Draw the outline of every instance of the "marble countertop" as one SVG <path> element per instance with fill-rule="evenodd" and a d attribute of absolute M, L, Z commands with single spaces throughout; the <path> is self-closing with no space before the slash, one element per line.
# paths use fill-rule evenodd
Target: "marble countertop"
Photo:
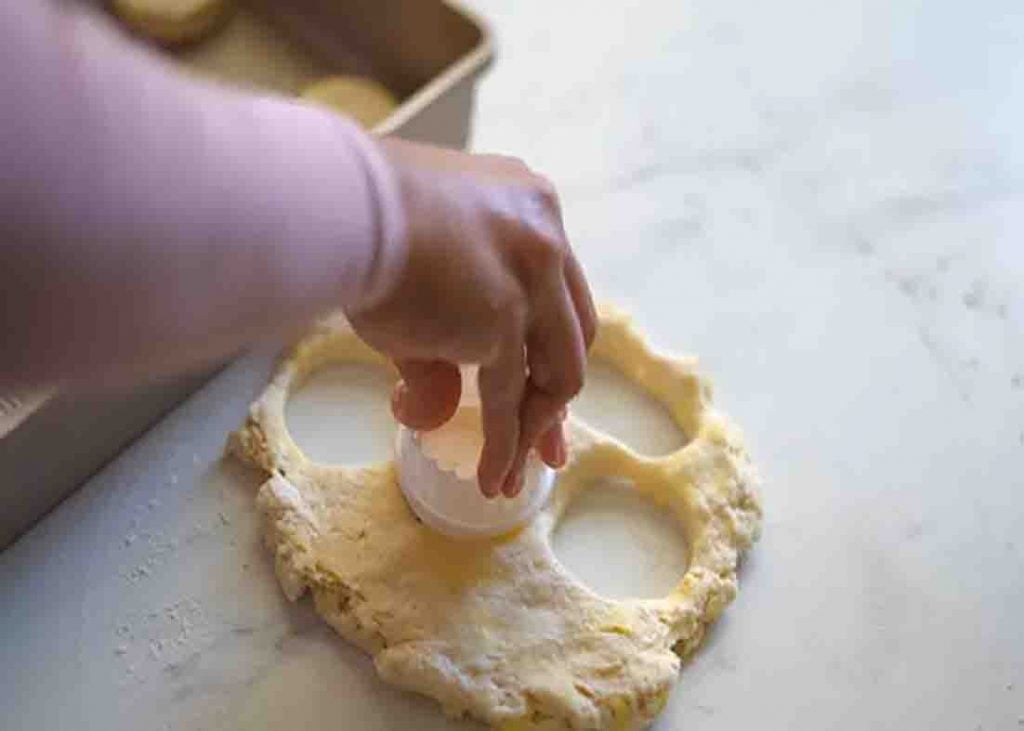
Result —
<path fill-rule="evenodd" d="M 702 0 L 598 4 L 481 0 L 474 5 L 497 28 L 500 58 L 481 86 L 474 146 L 520 155 L 559 184 L 571 235 L 599 296 L 629 308 L 656 344 L 698 356 L 716 384 L 716 401 L 742 425 L 764 477 L 765 531 L 741 575 L 741 594 L 685 670 L 657 728 L 1008 729 L 1024 727 L 1024 132 L 1024 5 L 1017 0 L 935 3 Z M 333 637 L 304 602 L 290 606 L 280 593 L 260 541 L 248 474 L 218 460 L 224 439 L 266 377 L 269 355 L 258 352 L 234 364 L 131 447 L 0 558 L 0 698 L 5 728 L 428 729 L 478 728 L 445 720 L 430 702 L 383 686 L 366 658 Z M 316 399 L 300 407 L 315 422 Z"/>

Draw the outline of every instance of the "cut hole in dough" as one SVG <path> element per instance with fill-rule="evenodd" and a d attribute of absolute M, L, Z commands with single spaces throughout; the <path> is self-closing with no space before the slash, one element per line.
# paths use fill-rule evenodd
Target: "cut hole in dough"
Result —
<path fill-rule="evenodd" d="M 625 480 L 606 478 L 586 487 L 573 498 L 554 531 L 552 545 L 560 562 L 578 579 L 601 596 L 614 599 L 661 597 L 669 593 L 678 583 L 687 569 L 687 544 L 678 520 L 670 511 L 658 506 L 638 492 Z"/>
<path fill-rule="evenodd" d="M 322 464 L 352 466 L 377 463 L 391 458 L 396 424 L 390 412 L 390 393 L 394 383 L 392 376 L 382 369 L 367 365 L 350 363 L 327 366 L 313 372 L 305 382 L 290 395 L 286 405 L 286 418 L 290 434 L 309 459 Z"/>
<path fill-rule="evenodd" d="M 599 360 L 591 360 L 587 367 L 585 387 L 571 406 L 573 414 L 594 427 L 619 440 L 640 454 L 651 456 L 661 456 L 672 453 L 685 445 L 689 440 L 674 420 L 665 406 L 614 367 Z"/>

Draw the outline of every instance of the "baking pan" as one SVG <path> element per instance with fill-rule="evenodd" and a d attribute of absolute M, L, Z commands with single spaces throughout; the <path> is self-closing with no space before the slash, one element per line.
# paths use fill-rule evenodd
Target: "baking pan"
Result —
<path fill-rule="evenodd" d="M 236 14 L 211 38 L 186 48 L 165 51 L 189 70 L 234 84 L 286 95 L 297 95 L 305 85 L 326 76 L 345 73 L 370 76 L 388 87 L 401 102 L 394 112 L 375 127 L 373 132 L 458 148 L 467 146 L 476 81 L 493 59 L 493 44 L 487 25 L 464 9 L 438 0 L 252 0 L 241 2 Z M 87 396 L 64 393 L 0 396 L 0 549 L 6 547 L 160 417 L 220 370 L 221 366 L 199 373 L 155 383 L 125 393 Z"/>
<path fill-rule="evenodd" d="M 468 142 L 476 80 L 493 59 L 493 43 L 487 25 L 464 9 L 436 0 L 247 0 L 222 30 L 200 44 L 171 52 L 185 66 L 203 74 L 237 84 L 295 96 L 311 83 L 332 74 L 368 75 L 388 87 L 400 101 L 399 107 L 373 130 L 379 134 L 393 134 L 410 139 L 461 148 Z"/>

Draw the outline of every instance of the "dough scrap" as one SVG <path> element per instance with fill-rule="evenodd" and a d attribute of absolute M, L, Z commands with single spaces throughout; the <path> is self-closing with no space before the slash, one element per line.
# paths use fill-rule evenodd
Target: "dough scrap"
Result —
<path fill-rule="evenodd" d="M 639 455 L 620 442 L 570 416 L 571 461 L 562 472 L 550 502 L 529 525 L 497 538 L 467 542 L 443 537 L 417 521 L 403 499 L 391 462 L 353 469 L 314 463 L 305 457 L 286 430 L 284 407 L 290 390 L 313 371 L 330 362 L 360 362 L 388 367 L 383 358 L 359 341 L 339 317 L 325 321 L 285 359 L 262 396 L 252 404 L 246 424 L 228 441 L 231 451 L 271 475 L 259 490 L 257 503 L 265 518 L 266 538 L 283 591 L 293 601 L 310 590 L 318 613 L 343 637 L 372 655 L 378 673 L 385 681 L 435 698 L 450 716 L 471 716 L 504 731 L 532 729 L 642 729 L 664 708 L 683 657 L 698 647 L 705 631 L 737 593 L 737 562 L 758 536 L 762 519 L 755 474 L 737 430 L 712 407 L 709 384 L 695 373 L 696 361 L 654 354 L 622 313 L 604 308 L 593 355 L 609 362 L 661 401 L 691 440 L 674 454 L 655 458 Z M 559 563 L 549 543 L 552 531 L 573 496 L 603 476 L 627 478 L 643 494 L 674 513 L 687 536 L 690 564 L 676 588 L 664 599 L 610 600 L 581 584 Z"/>
<path fill-rule="evenodd" d="M 365 77 L 340 75 L 326 78 L 311 85 L 302 92 L 301 98 L 321 105 L 353 117 L 365 128 L 370 129 L 389 116 L 398 105 L 398 101 L 390 91 L 378 82 Z"/>
<path fill-rule="evenodd" d="M 162 44 L 176 45 L 196 42 L 213 32 L 227 16 L 230 8 L 233 4 L 231 0 L 112 0 L 113 10 L 127 26 L 136 32 Z"/>

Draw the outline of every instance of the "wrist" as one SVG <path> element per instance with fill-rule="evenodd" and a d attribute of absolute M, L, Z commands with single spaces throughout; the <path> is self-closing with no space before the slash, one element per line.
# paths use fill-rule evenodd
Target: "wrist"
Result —
<path fill-rule="evenodd" d="M 356 140 L 370 192 L 374 221 L 374 234 L 373 251 L 361 279 L 357 295 L 344 298 L 346 315 L 351 316 L 372 308 L 388 297 L 396 288 L 409 256 L 408 235 L 409 224 L 401 195 L 400 171 L 387 151 L 387 142 L 365 134 L 359 134 Z"/>

